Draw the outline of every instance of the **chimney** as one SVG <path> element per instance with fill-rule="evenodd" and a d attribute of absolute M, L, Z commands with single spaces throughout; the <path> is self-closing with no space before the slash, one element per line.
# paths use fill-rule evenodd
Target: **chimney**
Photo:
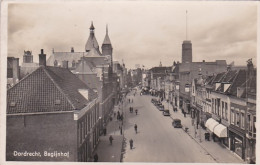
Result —
<path fill-rule="evenodd" d="M 252 58 L 248 60 L 247 63 L 248 74 L 249 78 L 252 78 L 254 75 L 254 66 L 252 62 Z"/>
<path fill-rule="evenodd" d="M 39 65 L 42 66 L 46 66 L 46 54 L 44 54 L 44 50 L 42 48 L 41 50 L 41 54 L 39 54 Z"/>
<path fill-rule="evenodd" d="M 62 67 L 64 68 L 68 68 L 68 61 L 62 61 Z"/>
<path fill-rule="evenodd" d="M 19 58 L 13 58 L 12 66 L 13 68 L 13 84 L 15 84 L 19 81 L 20 73 L 19 62 Z"/>

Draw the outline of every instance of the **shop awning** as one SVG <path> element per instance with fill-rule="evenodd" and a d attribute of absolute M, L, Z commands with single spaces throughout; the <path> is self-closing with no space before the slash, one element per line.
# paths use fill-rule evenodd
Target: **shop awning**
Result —
<path fill-rule="evenodd" d="M 214 128 L 218 125 L 219 125 L 219 123 L 213 119 L 211 118 L 207 120 L 205 124 L 206 127 L 212 132 L 214 132 Z"/>
<path fill-rule="evenodd" d="M 227 127 L 221 124 L 217 125 L 214 129 L 214 133 L 219 137 L 227 137 Z"/>

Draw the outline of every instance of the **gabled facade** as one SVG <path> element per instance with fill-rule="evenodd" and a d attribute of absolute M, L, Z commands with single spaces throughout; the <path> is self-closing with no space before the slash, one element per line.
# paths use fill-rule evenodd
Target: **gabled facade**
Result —
<path fill-rule="evenodd" d="M 211 98 L 211 113 L 212 117 L 208 119 L 205 123 L 205 125 L 210 132 L 225 146 L 232 151 L 242 159 L 246 160 L 249 162 L 255 162 L 255 129 L 254 122 L 256 118 L 255 116 L 255 109 L 256 77 L 256 70 L 252 67 L 248 66 L 248 70 L 230 70 L 226 72 L 220 73 L 212 77 L 205 86 L 207 91 L 208 90 L 211 92 L 209 102 Z M 200 90 L 196 90 L 197 93 Z"/>

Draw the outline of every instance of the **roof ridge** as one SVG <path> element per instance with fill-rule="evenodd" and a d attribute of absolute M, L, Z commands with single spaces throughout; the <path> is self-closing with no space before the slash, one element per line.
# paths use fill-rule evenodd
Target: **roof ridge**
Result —
<path fill-rule="evenodd" d="M 43 70 L 50 79 L 58 89 L 61 93 L 61 94 L 65 95 L 64 96 L 71 105 L 72 105 L 73 109 L 76 109 L 75 105 L 72 103 L 70 99 L 67 95 L 62 89 L 54 80 L 52 77 L 48 72 L 44 66 Z M 50 69 L 49 71 L 51 71 Z"/>
<path fill-rule="evenodd" d="M 17 86 L 17 84 L 21 82 L 22 81 L 23 81 L 28 77 L 41 68 L 43 67 L 41 66 L 38 67 L 38 68 L 29 74 L 25 75 L 26 76 L 22 78 L 19 82 L 15 84 L 11 87 L 8 89 L 7 90 L 7 91 L 11 89 L 16 86 Z"/>
<path fill-rule="evenodd" d="M 238 74 L 239 76 L 239 72 L 242 70 L 238 70 L 236 73 L 236 74 L 228 90 L 226 91 L 229 92 L 230 92 L 231 89 L 234 85 L 235 79 L 236 81 Z"/>

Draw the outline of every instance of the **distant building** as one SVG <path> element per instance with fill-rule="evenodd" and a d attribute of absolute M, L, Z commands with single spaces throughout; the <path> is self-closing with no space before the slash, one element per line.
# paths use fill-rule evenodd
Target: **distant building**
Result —
<path fill-rule="evenodd" d="M 183 41 L 182 48 L 182 63 L 191 63 L 192 61 L 192 45 L 191 41 L 185 40 L 187 41 Z"/>
<path fill-rule="evenodd" d="M 185 111 L 186 113 L 190 113 L 190 93 L 191 83 L 194 78 L 198 78 L 199 76 L 199 70 L 203 76 L 208 76 L 223 72 L 227 70 L 227 65 L 225 60 L 217 60 L 214 62 L 208 62 L 202 61 L 204 62 L 199 62 L 183 63 L 179 64 L 179 80 L 176 85 L 178 85 L 178 90 L 176 95 L 177 97 L 175 100 L 179 103 L 177 103 L 179 107 Z"/>
<path fill-rule="evenodd" d="M 66 68 L 46 66 L 43 50 L 39 56 L 41 66 L 33 72 L 25 77 L 11 88 L 7 90 L 7 103 L 6 160 L 9 161 L 89 161 L 91 157 L 92 153 L 98 142 L 99 136 L 99 104 L 96 93 L 73 74 Z M 18 155 L 31 153 L 36 156 L 15 156 L 16 152 Z"/>
<path fill-rule="evenodd" d="M 99 45 L 96 39 L 95 34 L 95 29 L 92 21 L 90 28 L 90 34 L 85 46 L 85 52 L 78 52 L 72 47 L 70 52 L 57 52 L 53 50 L 51 56 L 48 58 L 47 63 L 48 66 L 55 66 L 57 67 L 62 66 L 62 62 L 64 61 L 68 61 L 68 67 L 72 70 L 76 68 L 76 65 L 81 58 L 82 57 L 86 57 L 101 56 L 106 57 L 107 60 L 110 64 L 112 67 L 113 56 L 112 58 L 113 48 L 108 35 L 108 29 L 106 26 L 106 35 L 104 39 L 104 41 L 102 45 L 102 53 L 100 52 Z"/>
<path fill-rule="evenodd" d="M 7 88 L 9 88 L 13 86 L 14 85 L 19 82 L 20 78 L 20 71 L 19 62 L 19 58 L 9 57 L 7 59 Z"/>
<path fill-rule="evenodd" d="M 39 67 L 39 65 L 40 64 L 36 63 L 33 62 L 33 58 L 32 51 L 24 51 L 23 59 L 23 63 L 21 65 L 21 70 L 20 74 L 21 78 L 22 78 L 31 73 Z"/>

